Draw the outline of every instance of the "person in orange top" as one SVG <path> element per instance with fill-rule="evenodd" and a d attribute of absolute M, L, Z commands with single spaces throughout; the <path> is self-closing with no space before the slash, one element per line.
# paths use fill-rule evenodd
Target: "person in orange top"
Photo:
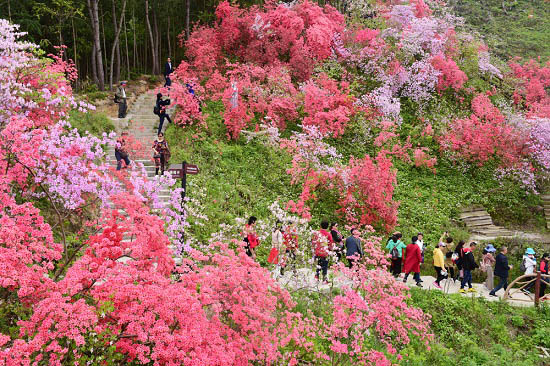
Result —
<path fill-rule="evenodd" d="M 323 283 L 327 283 L 328 262 L 328 257 L 329 253 L 332 249 L 333 242 L 332 237 L 329 231 L 328 232 L 329 224 L 327 221 L 322 221 L 320 230 L 314 235 L 313 242 L 315 257 L 317 260 L 317 266 L 315 278 L 318 280 L 319 278 L 319 274 L 322 270 L 323 279 Z"/>

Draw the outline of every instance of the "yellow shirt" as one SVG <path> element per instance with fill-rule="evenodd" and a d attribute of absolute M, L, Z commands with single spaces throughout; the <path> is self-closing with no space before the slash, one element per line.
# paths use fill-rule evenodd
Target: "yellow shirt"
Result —
<path fill-rule="evenodd" d="M 436 247 L 433 252 L 433 256 L 434 266 L 444 268 L 444 257 L 443 253 L 439 247 Z"/>

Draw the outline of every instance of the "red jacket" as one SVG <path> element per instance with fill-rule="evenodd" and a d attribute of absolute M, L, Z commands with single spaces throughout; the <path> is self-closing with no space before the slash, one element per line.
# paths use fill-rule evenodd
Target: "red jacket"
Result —
<path fill-rule="evenodd" d="M 328 250 L 332 250 L 333 243 L 331 234 L 324 229 L 320 229 L 318 233 L 314 236 L 313 241 L 314 246 L 315 256 L 324 258 L 328 256 Z"/>
<path fill-rule="evenodd" d="M 421 256 L 421 250 L 417 244 L 411 243 L 406 247 L 404 263 L 404 272 L 407 273 L 412 273 L 410 272 L 416 273 L 420 272 L 420 265 L 422 257 Z"/>
<path fill-rule="evenodd" d="M 548 273 L 549 269 L 549 263 L 547 261 L 541 260 L 540 265 L 540 270 L 541 274 L 550 274 Z"/>

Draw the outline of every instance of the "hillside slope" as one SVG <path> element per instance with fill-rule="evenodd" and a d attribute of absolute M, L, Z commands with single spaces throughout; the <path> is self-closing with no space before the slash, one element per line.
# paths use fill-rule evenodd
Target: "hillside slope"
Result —
<path fill-rule="evenodd" d="M 517 56 L 527 59 L 540 57 L 544 60 L 548 60 L 550 56 L 550 2 L 543 0 L 452 0 L 448 2 L 456 14 L 465 18 L 468 27 L 472 30 L 479 32 L 485 39 L 494 55 L 505 61 Z"/>

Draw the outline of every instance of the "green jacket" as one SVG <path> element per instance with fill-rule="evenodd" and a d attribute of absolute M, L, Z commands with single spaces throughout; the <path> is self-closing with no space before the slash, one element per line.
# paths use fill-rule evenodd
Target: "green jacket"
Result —
<path fill-rule="evenodd" d="M 402 258 L 402 252 L 406 247 L 406 245 L 400 240 L 396 241 L 398 242 L 396 244 L 393 240 L 389 240 L 389 241 L 386 246 L 386 249 L 391 253 L 395 246 L 395 248 L 397 248 L 399 258 Z"/>

